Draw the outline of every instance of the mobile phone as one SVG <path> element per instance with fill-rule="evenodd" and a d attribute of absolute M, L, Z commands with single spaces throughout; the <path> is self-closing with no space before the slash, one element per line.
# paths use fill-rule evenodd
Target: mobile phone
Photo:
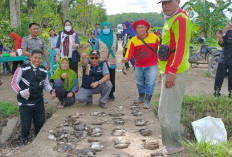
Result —
<path fill-rule="evenodd" d="M 220 34 L 223 34 L 221 29 L 220 31 L 219 29 Z"/>

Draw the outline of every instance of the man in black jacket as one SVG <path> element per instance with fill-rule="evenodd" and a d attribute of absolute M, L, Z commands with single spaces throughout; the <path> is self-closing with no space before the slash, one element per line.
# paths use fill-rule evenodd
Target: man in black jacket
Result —
<path fill-rule="evenodd" d="M 221 47 L 223 47 L 223 51 L 220 55 L 220 57 L 218 63 L 218 67 L 217 69 L 215 81 L 214 88 L 215 91 L 214 96 L 220 96 L 220 93 L 223 81 L 228 69 L 228 87 L 229 97 L 231 97 L 232 85 L 232 29 L 229 30 L 228 29 L 224 36 L 219 31 L 217 34 L 219 42 L 218 40 L 218 42 Z"/>
<path fill-rule="evenodd" d="M 32 119 L 33 119 L 35 131 L 34 133 L 35 137 L 39 132 L 43 125 L 45 121 L 45 111 L 43 97 L 43 88 L 47 92 L 51 94 L 52 94 L 52 99 L 56 98 L 55 92 L 50 85 L 48 80 L 47 71 L 45 67 L 41 65 L 42 61 L 43 61 L 42 56 L 42 52 L 38 50 L 33 50 L 30 57 L 31 62 L 21 65 L 15 72 L 11 83 L 12 87 L 17 94 L 18 92 L 17 98 L 19 107 L 21 123 L 22 128 L 21 131 L 21 141 L 22 145 L 26 145 L 28 141 L 29 131 L 30 133 L 31 123 Z"/>

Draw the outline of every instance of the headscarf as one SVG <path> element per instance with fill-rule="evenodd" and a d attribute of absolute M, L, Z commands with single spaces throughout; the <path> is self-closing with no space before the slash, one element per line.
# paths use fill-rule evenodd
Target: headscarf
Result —
<path fill-rule="evenodd" d="M 139 25 L 143 25 L 147 27 L 146 33 L 147 31 L 147 34 L 150 27 L 150 24 L 145 20 L 139 20 L 137 21 L 133 24 L 134 31 L 135 29 L 136 31 L 136 27 Z"/>
<path fill-rule="evenodd" d="M 115 58 L 116 58 L 114 53 L 112 49 L 111 48 L 113 44 L 114 39 L 112 29 L 111 31 L 111 27 L 110 23 L 106 22 L 103 22 L 101 26 L 101 31 L 99 36 L 98 37 L 102 42 L 106 44 L 110 52 L 114 59 Z M 103 31 L 105 25 L 107 25 L 110 30 L 110 33 L 108 34 L 104 34 Z"/>
<path fill-rule="evenodd" d="M 72 22 L 68 20 L 67 19 L 64 23 L 63 28 L 63 32 L 68 35 L 68 36 L 66 36 L 63 42 L 63 52 L 65 56 L 68 56 L 69 55 L 69 35 L 72 35 L 74 33 L 73 26 L 72 28 L 68 33 L 65 29 L 65 23 L 68 22 L 71 24 L 72 27 Z"/>
<path fill-rule="evenodd" d="M 127 29 L 123 29 L 123 34 L 127 34 L 130 35 L 130 38 L 134 37 L 135 35 L 136 37 L 136 31 L 132 28 L 131 24 L 127 21 L 126 20 L 123 24 L 127 27 Z"/>
<path fill-rule="evenodd" d="M 22 38 L 14 32 L 13 31 L 10 35 L 10 36 L 14 41 L 14 52 L 16 52 L 16 50 L 21 48 L 21 46 Z"/>
<path fill-rule="evenodd" d="M 66 70 L 65 70 L 61 68 L 61 65 L 64 60 L 66 60 L 68 63 L 69 65 L 69 61 L 67 57 L 62 57 L 59 62 L 59 66 L 54 73 L 54 74 L 51 79 L 56 80 L 60 80 L 63 73 L 67 73 L 68 75 L 68 76 L 64 81 L 64 88 L 66 91 L 70 91 L 72 87 L 73 87 L 75 83 L 75 79 L 77 78 L 77 74 L 72 70 L 71 70 L 69 66 Z"/>

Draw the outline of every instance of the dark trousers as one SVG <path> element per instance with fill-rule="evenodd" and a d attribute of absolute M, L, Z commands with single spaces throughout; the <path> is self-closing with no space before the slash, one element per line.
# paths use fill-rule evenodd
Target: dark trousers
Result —
<path fill-rule="evenodd" d="M 216 74 L 215 82 L 214 86 L 214 90 L 220 92 L 223 82 L 227 72 L 227 68 L 228 70 L 228 89 L 229 93 L 231 92 L 232 88 L 232 65 L 228 65 L 220 63 L 218 63 L 218 66 Z"/>
<path fill-rule="evenodd" d="M 57 98 L 58 98 L 61 103 L 65 106 L 70 106 L 74 104 L 75 102 L 75 94 L 73 94 L 73 96 L 71 98 L 67 97 L 67 94 L 70 92 L 68 92 L 62 87 L 56 87 L 55 89 Z"/>
<path fill-rule="evenodd" d="M 42 100 L 41 102 L 36 104 L 32 106 L 20 106 L 19 109 L 20 113 L 21 127 L 21 139 L 24 140 L 28 140 L 29 132 L 30 132 L 32 119 L 33 119 L 34 126 L 35 130 L 34 129 L 34 134 L 36 137 L 42 127 L 45 121 L 45 112 L 44 103 Z"/>
<path fill-rule="evenodd" d="M 77 78 L 78 76 L 78 62 L 73 62 L 71 58 L 69 58 L 69 65 L 70 69 L 71 69 L 77 73 Z"/>
<path fill-rule="evenodd" d="M 10 62 L 5 62 L 4 61 L 3 66 L 4 71 L 6 69 L 7 72 L 11 73 L 10 64 Z"/>
<path fill-rule="evenodd" d="M 22 65 L 23 63 L 23 61 L 13 61 L 12 72 L 13 75 L 16 70 L 18 66 L 18 65 Z"/>
<path fill-rule="evenodd" d="M 110 94 L 110 96 L 113 95 L 114 91 L 115 93 L 115 69 L 110 69 L 109 67 L 110 79 L 110 80 L 113 86 L 112 87 Z"/>

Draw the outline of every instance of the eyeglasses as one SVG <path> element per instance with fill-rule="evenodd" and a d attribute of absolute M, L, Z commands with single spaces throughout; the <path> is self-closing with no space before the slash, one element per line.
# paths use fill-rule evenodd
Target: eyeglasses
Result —
<path fill-rule="evenodd" d="M 95 60 L 93 59 L 97 60 L 100 58 L 98 57 L 90 57 L 91 60 Z"/>

